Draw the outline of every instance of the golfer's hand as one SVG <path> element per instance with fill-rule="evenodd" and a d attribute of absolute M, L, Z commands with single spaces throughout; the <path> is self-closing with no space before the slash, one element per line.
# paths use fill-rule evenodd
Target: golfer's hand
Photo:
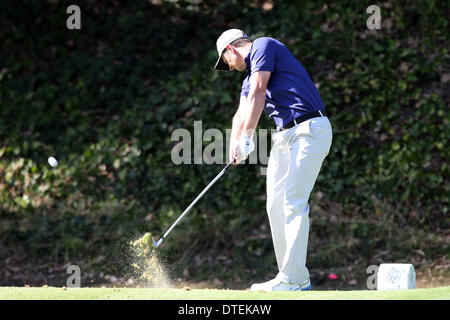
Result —
<path fill-rule="evenodd" d="M 236 147 L 234 147 L 233 155 L 234 155 L 235 162 L 236 166 L 240 161 L 247 159 L 248 155 L 254 150 L 254 145 L 253 138 L 245 135 L 242 135 Z"/>
<path fill-rule="evenodd" d="M 229 159 L 232 160 L 234 165 L 236 165 L 242 160 L 238 159 L 239 147 L 239 140 L 235 140 L 237 141 L 231 141 L 230 146 L 229 155 Z"/>

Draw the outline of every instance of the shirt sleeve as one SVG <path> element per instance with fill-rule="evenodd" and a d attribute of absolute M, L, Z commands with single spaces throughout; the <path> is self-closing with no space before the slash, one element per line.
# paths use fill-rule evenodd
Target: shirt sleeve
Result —
<path fill-rule="evenodd" d="M 248 96 L 248 94 L 250 90 L 250 86 L 249 77 L 251 76 L 247 75 L 243 81 L 241 89 L 241 96 Z"/>
<path fill-rule="evenodd" d="M 266 38 L 265 38 L 255 40 L 255 47 L 250 57 L 251 69 L 252 74 L 257 71 L 267 71 L 274 72 L 275 60 L 276 47 L 273 42 Z"/>

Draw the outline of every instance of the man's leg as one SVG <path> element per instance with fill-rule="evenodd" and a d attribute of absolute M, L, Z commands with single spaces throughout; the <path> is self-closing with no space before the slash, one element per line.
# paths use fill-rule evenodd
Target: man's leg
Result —
<path fill-rule="evenodd" d="M 282 266 L 286 249 L 285 220 L 283 209 L 285 196 L 285 185 L 289 164 L 289 159 L 290 153 L 287 143 L 283 143 L 283 135 L 279 133 L 275 133 L 272 137 L 274 143 L 271 149 L 267 171 L 266 182 L 267 198 L 266 205 L 271 231 L 276 259 L 279 271 Z M 279 285 L 279 281 L 277 278 L 263 283 L 254 284 L 250 287 L 252 291 L 257 291 L 261 290 L 265 291 L 282 290 L 287 290 Z"/>
<path fill-rule="evenodd" d="M 319 120 L 311 120 L 311 123 L 306 122 L 303 128 L 299 128 L 290 140 L 290 158 L 285 181 L 285 193 L 283 209 L 284 213 L 285 225 L 284 231 L 285 237 L 286 249 L 280 271 L 277 277 L 283 281 L 294 283 L 304 283 L 309 281 L 309 273 L 306 267 L 306 260 L 309 229 L 309 207 L 308 200 L 318 175 L 324 159 L 328 154 L 331 143 L 331 126 L 327 118 L 319 118 Z"/>
<path fill-rule="evenodd" d="M 327 118 L 321 118 L 316 121 L 306 122 L 290 130 L 273 135 L 274 144 L 271 151 L 267 172 L 267 208 L 279 273 L 275 279 L 264 283 L 252 285 L 251 291 L 262 290 L 266 291 L 289 290 L 306 290 L 310 289 L 309 278 L 309 273 L 306 267 L 306 254 L 309 230 L 309 211 L 308 198 L 319 172 L 323 161 L 329 151 L 332 137 L 331 126 Z"/>
<path fill-rule="evenodd" d="M 283 150 L 275 140 L 270 153 L 267 171 L 266 182 L 267 199 L 266 204 L 266 208 L 269 220 L 278 269 L 281 268 L 286 248 L 285 237 L 285 217 L 283 211 L 283 207 L 285 195 L 285 185 L 287 170 L 289 166 L 289 150 Z"/>

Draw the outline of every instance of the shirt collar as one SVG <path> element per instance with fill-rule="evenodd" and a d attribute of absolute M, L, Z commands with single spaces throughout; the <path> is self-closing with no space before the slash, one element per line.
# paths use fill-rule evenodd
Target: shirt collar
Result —
<path fill-rule="evenodd" d="M 253 46 L 253 44 L 252 42 L 251 48 L 249 52 L 245 58 L 244 60 L 246 64 L 248 72 L 249 71 L 251 70 L 250 58 Z"/>

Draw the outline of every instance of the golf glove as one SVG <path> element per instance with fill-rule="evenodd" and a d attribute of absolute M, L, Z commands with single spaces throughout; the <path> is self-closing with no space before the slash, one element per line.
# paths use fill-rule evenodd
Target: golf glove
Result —
<path fill-rule="evenodd" d="M 242 135 L 239 141 L 239 145 L 237 157 L 237 160 L 241 161 L 247 159 L 248 155 L 254 150 L 254 144 L 253 140 L 251 136 Z"/>

